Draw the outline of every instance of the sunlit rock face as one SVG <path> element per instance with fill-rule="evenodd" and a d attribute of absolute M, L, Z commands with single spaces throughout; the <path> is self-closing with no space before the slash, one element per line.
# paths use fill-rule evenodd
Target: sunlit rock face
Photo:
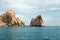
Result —
<path fill-rule="evenodd" d="M 32 18 L 30 24 L 30 26 L 44 26 L 44 23 L 42 18 L 41 15 L 37 16 L 36 18 Z"/>
<path fill-rule="evenodd" d="M 6 12 L 5 13 L 0 15 L 0 26 L 25 26 L 25 24 L 22 20 L 15 16 L 17 15 L 11 10 L 10 10 Z"/>

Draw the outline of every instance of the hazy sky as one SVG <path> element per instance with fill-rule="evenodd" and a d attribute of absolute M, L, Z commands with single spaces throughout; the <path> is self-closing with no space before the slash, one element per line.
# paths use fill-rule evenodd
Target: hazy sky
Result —
<path fill-rule="evenodd" d="M 60 26 L 60 0 L 0 0 L 0 14 L 1 14 L 9 10 L 13 10 L 19 18 L 21 18 L 24 22 L 25 20 L 26 24 L 29 24 L 31 19 L 32 18 L 37 16 L 38 15 L 42 15 L 44 22 L 45 25 L 48 26 Z"/>

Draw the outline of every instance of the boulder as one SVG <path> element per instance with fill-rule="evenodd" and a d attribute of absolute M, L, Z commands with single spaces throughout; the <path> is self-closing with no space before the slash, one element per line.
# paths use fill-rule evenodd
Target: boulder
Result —
<path fill-rule="evenodd" d="M 15 16 L 17 15 L 11 10 L 10 10 L 6 12 L 5 13 L 0 15 L 0 26 L 25 26 L 25 24 L 22 20 Z"/>
<path fill-rule="evenodd" d="M 44 26 L 44 23 L 42 18 L 41 15 L 39 15 L 35 18 L 32 18 L 30 24 L 30 26 Z"/>

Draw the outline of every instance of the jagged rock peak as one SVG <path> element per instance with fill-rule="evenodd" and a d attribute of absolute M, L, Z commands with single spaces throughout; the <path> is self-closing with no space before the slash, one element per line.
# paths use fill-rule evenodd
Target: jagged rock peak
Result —
<path fill-rule="evenodd" d="M 25 26 L 25 24 L 22 20 L 17 17 L 16 16 L 15 12 L 11 10 L 8 11 L 4 13 L 5 14 L 0 15 L 0 26 L 17 26 L 15 25 L 20 26 Z"/>
<path fill-rule="evenodd" d="M 35 18 L 32 18 L 30 24 L 30 26 L 44 26 L 44 23 L 41 15 L 39 15 Z"/>

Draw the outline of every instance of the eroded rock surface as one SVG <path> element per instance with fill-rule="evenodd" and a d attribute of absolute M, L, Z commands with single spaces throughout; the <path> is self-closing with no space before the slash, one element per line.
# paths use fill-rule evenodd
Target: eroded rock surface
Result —
<path fill-rule="evenodd" d="M 25 26 L 25 24 L 22 20 L 15 16 L 17 15 L 11 10 L 10 10 L 6 12 L 5 13 L 0 15 L 0 26 Z"/>
<path fill-rule="evenodd" d="M 37 16 L 36 18 L 32 18 L 30 24 L 30 26 L 44 26 L 44 23 L 42 18 L 41 15 Z"/>

